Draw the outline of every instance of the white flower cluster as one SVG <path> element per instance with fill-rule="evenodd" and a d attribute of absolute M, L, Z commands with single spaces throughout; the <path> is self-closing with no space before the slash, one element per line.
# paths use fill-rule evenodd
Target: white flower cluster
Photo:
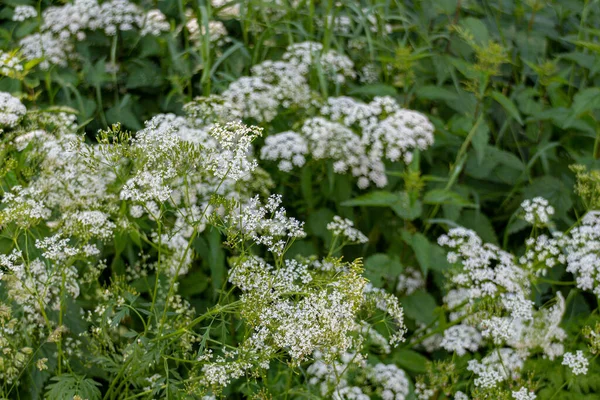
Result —
<path fill-rule="evenodd" d="M 21 59 L 13 52 L 8 53 L 0 50 L 0 75 L 9 76 L 7 77 L 12 77 L 24 70 Z"/>
<path fill-rule="evenodd" d="M 573 228 L 566 239 L 567 245 L 565 251 L 567 255 L 567 271 L 575 275 L 578 289 L 592 291 L 596 296 L 600 297 L 600 212 L 590 212 L 583 218 L 581 226 Z"/>
<path fill-rule="evenodd" d="M 486 389 L 495 387 L 499 383 L 509 379 L 517 379 L 520 375 L 519 371 L 523 368 L 524 362 L 523 358 L 517 354 L 514 350 L 507 348 L 503 348 L 494 350 L 480 361 L 474 360 L 469 360 L 467 370 L 471 371 L 477 376 L 474 381 L 475 386 Z"/>
<path fill-rule="evenodd" d="M 242 111 L 244 118 L 252 118 L 260 122 L 270 122 L 275 118 L 281 108 L 299 107 L 304 108 L 311 105 L 312 94 L 307 79 L 309 74 L 313 68 L 319 68 L 327 73 L 327 76 L 337 81 L 344 81 L 345 77 L 354 77 L 353 64 L 348 58 L 332 50 L 324 52 L 321 44 L 312 42 L 305 42 L 289 46 L 287 50 L 282 57 L 282 61 L 265 61 L 252 67 L 252 76 L 240 78 L 232 83 L 222 95 L 226 99 L 234 104 L 237 109 Z"/>
<path fill-rule="evenodd" d="M 481 344 L 482 340 L 482 334 L 474 327 L 462 324 L 459 324 L 451 327 L 445 330 L 443 336 L 440 346 L 441 347 L 450 352 L 455 352 L 459 356 L 465 355 L 467 351 L 476 352 Z"/>
<path fill-rule="evenodd" d="M 33 6 L 25 5 L 19 5 L 15 7 L 13 14 L 12 20 L 15 21 L 23 21 L 30 18 L 34 18 L 38 15 L 37 11 Z"/>
<path fill-rule="evenodd" d="M 266 204 L 262 205 L 258 195 L 246 203 L 232 209 L 230 214 L 226 218 L 226 222 L 231 229 L 241 234 L 240 241 L 251 240 L 257 244 L 266 246 L 268 250 L 279 256 L 281 256 L 294 239 L 304 237 L 306 234 L 303 229 L 304 223 L 299 221 L 292 217 L 287 217 L 285 209 L 281 207 L 282 199 L 281 195 L 271 195 L 267 200 Z"/>
<path fill-rule="evenodd" d="M 447 256 L 450 263 L 459 267 L 449 278 L 451 289 L 445 297 L 445 302 L 451 310 L 450 319 L 455 321 L 463 317 L 463 322 L 446 330 L 442 344 L 448 351 L 456 351 L 459 355 L 468 350 L 475 351 L 485 338 L 497 346 L 502 345 L 509 346 L 524 357 L 533 349 L 541 349 L 548 358 L 553 359 L 565 352 L 562 342 L 567 335 L 559 325 L 565 310 L 565 300 L 558 292 L 557 302 L 554 306 L 537 310 L 530 299 L 530 285 L 527 270 L 515 263 L 514 257 L 493 245 L 484 242 L 472 231 L 462 228 L 455 228 L 439 238 L 439 244 L 451 248 Z M 494 312 L 476 307 L 480 300 L 495 302 Z"/>
<path fill-rule="evenodd" d="M 19 99 L 6 92 L 0 92 L 0 128 L 11 128 L 16 126 L 20 121 L 27 111 L 26 107 L 23 105 Z"/>
<path fill-rule="evenodd" d="M 109 0 L 99 4 L 97 0 L 75 0 L 62 6 L 50 6 L 43 11 L 40 32 L 23 38 L 20 43 L 23 56 L 29 60 L 44 58 L 44 61 L 39 66 L 43 69 L 47 69 L 52 65 L 66 66 L 69 59 L 73 57 L 73 39 L 80 41 L 86 39 L 86 31 L 103 31 L 106 35 L 113 36 L 120 30 L 127 31 L 139 29 L 141 35 L 159 35 L 169 30 L 170 26 L 162 12 L 157 9 L 146 12 L 139 6 L 126 0 Z"/>
<path fill-rule="evenodd" d="M 513 391 L 512 394 L 513 399 L 518 400 L 534 400 L 538 397 L 535 394 L 535 392 L 531 391 L 525 387 L 521 387 L 518 391 Z"/>
<path fill-rule="evenodd" d="M 406 267 L 405 269 L 398 277 L 396 288 L 396 291 L 407 296 L 410 295 L 420 289 L 425 288 L 426 283 L 421 272 L 413 267 Z"/>
<path fill-rule="evenodd" d="M 333 50 L 324 52 L 322 43 L 312 42 L 304 42 L 290 45 L 283 56 L 283 60 L 296 67 L 298 71 L 305 75 L 309 73 L 310 67 L 316 65 L 320 65 L 323 71 L 335 82 L 341 84 L 345 82 L 346 78 L 355 78 L 354 64 L 349 58 Z"/>
<path fill-rule="evenodd" d="M 327 230 L 331 231 L 336 237 L 340 237 L 344 241 L 354 243 L 363 244 L 368 242 L 368 238 L 360 231 L 354 227 L 354 223 L 350 220 L 336 215 L 333 217 L 333 221 L 327 224 Z"/>
<path fill-rule="evenodd" d="M 569 367 L 574 375 L 586 375 L 588 371 L 589 362 L 581 350 L 577 350 L 575 354 L 571 353 L 565 353 L 563 359 L 562 365 Z"/>
<path fill-rule="evenodd" d="M 222 47 L 231 41 L 225 26 L 221 21 L 212 20 L 208 22 L 208 33 L 205 26 L 199 24 L 198 19 L 191 9 L 186 12 L 186 17 L 187 21 L 185 26 L 189 33 L 189 38 L 193 45 L 197 47 L 201 47 L 203 42 L 203 38 L 208 34 L 209 38 L 208 39 L 211 44 Z"/>
<path fill-rule="evenodd" d="M 532 199 L 525 200 L 520 204 L 524 212 L 524 219 L 532 225 L 542 227 L 546 226 L 550 223 L 552 215 L 554 215 L 555 210 L 544 197 L 536 197 Z"/>
<path fill-rule="evenodd" d="M 404 335 L 406 332 L 406 328 L 404 324 L 404 312 L 396 296 L 380 288 L 373 287 L 370 283 L 365 285 L 364 290 L 365 301 L 376 309 L 384 312 L 390 317 L 395 325 L 395 330 L 389 339 L 389 344 L 393 346 L 397 345 L 405 340 Z"/>
<path fill-rule="evenodd" d="M 527 239 L 526 244 L 527 248 L 525 254 L 519 259 L 519 263 L 523 265 L 528 269 L 539 275 L 545 276 L 547 271 L 558 264 L 565 264 L 566 258 L 562 248 L 565 244 L 565 239 L 563 234 L 559 232 L 553 232 L 551 237 L 544 234 Z"/>
<path fill-rule="evenodd" d="M 280 161 L 278 167 L 281 171 L 290 172 L 295 167 L 301 167 L 305 164 L 308 151 L 308 145 L 304 137 L 293 131 L 287 131 L 266 138 L 263 146 L 261 149 L 261 159 L 275 161 Z"/>
<path fill-rule="evenodd" d="M 309 383 L 320 388 L 321 395 L 325 398 L 331 398 L 337 400 L 368 400 L 372 398 L 370 394 L 385 400 L 405 400 L 409 394 L 409 383 L 406 373 L 395 365 L 382 363 L 368 364 L 360 354 L 345 352 L 340 355 L 338 359 L 331 362 L 325 362 L 317 352 L 316 361 L 308 367 Z M 353 386 L 351 379 L 354 374 L 353 380 L 361 386 Z M 364 387 L 369 387 L 373 389 L 365 392 Z"/>
<path fill-rule="evenodd" d="M 275 268 L 260 258 L 254 256 L 238 261 L 230 272 L 229 282 L 241 289 L 242 315 L 252 329 L 252 333 L 242 345 L 244 354 L 261 354 L 265 361 L 261 365 L 262 369 L 268 367 L 271 356 L 282 350 L 290 356 L 293 363 L 300 363 L 317 350 L 328 354 L 334 349 L 344 351 L 355 345 L 354 332 L 360 331 L 360 326 L 357 322 L 357 312 L 362 306 L 365 280 L 358 272 L 358 265 L 346 265 L 347 271 L 330 277 L 332 281 L 325 287 L 320 286 L 318 279 L 323 273 L 310 267 L 309 263 L 292 260 L 285 260 L 284 264 Z M 214 371 L 204 370 L 208 381 L 228 382 L 231 372 L 227 372 L 219 379 L 210 376 Z"/>
<path fill-rule="evenodd" d="M 44 59 L 39 65 L 42 69 L 47 70 L 53 65 L 57 65 L 63 67 L 67 66 L 69 60 L 73 57 L 74 51 L 74 46 L 69 40 L 63 39 L 54 35 L 50 32 L 45 32 L 41 33 L 35 33 L 24 38 L 20 42 L 20 49 L 21 53 L 26 60 Z"/>
<path fill-rule="evenodd" d="M 53 310 L 59 309 L 61 300 L 61 287 L 73 298 L 79 297 L 79 286 L 77 269 L 68 261 L 80 256 L 80 251 L 69 245 L 69 239 L 62 238 L 57 235 L 47 237 L 42 240 L 36 240 L 35 246 L 42 251 L 42 258 L 28 259 L 24 257 L 21 251 L 15 250 L 7 255 L 0 255 L 0 266 L 7 272 L 0 277 L 2 283 L 12 300 L 21 305 L 27 321 L 32 325 L 53 330 L 56 326 L 48 326 L 49 321 L 44 318 L 46 307 Z"/>
<path fill-rule="evenodd" d="M 281 170 L 288 171 L 292 165 L 301 166 L 299 155 L 304 159 L 307 153 L 316 159 L 331 159 L 334 163 L 334 171 L 338 173 L 349 172 L 358 179 L 358 187 L 365 188 L 373 183 L 380 188 L 387 184 L 384 159 L 394 162 L 402 160 L 408 164 L 412 159 L 412 153 L 415 149 L 426 150 L 433 142 L 433 126 L 425 116 L 416 112 L 400 108 L 392 97 L 377 97 L 370 103 L 366 104 L 349 97 L 331 97 L 320 109 L 321 116 L 306 119 L 298 133 L 286 132 L 274 135 L 270 141 L 266 143 L 261 154 L 264 159 L 277 161 L 281 160 L 279 165 Z M 300 151 L 290 152 L 287 146 L 291 140 Z M 282 134 L 286 140 L 277 137 Z"/>

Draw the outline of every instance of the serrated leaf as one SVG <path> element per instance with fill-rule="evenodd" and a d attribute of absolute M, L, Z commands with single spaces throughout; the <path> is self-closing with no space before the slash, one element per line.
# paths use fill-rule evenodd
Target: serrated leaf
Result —
<path fill-rule="evenodd" d="M 400 262 L 397 258 L 384 253 L 376 253 L 365 259 L 364 265 L 365 271 L 364 275 L 374 286 L 381 287 L 387 277 L 397 277 L 402 272 L 403 268 Z"/>
<path fill-rule="evenodd" d="M 496 101 L 502 106 L 509 116 L 516 120 L 520 125 L 523 125 L 523 121 L 517 108 L 514 102 L 501 93 L 494 90 L 491 94 L 492 98 Z"/>
<path fill-rule="evenodd" d="M 579 115 L 592 110 L 600 108 L 600 88 L 588 88 L 578 92 L 574 97 L 573 105 L 572 108 L 575 115 Z"/>
<path fill-rule="evenodd" d="M 424 204 L 447 204 L 463 206 L 468 206 L 473 204 L 457 193 L 450 190 L 444 189 L 434 189 L 425 193 L 423 200 Z"/>
<path fill-rule="evenodd" d="M 437 306 L 436 302 L 432 295 L 422 290 L 419 290 L 412 294 L 401 299 L 401 303 L 406 316 L 424 324 L 429 324 L 436 319 L 435 310 Z"/>
<path fill-rule="evenodd" d="M 415 351 L 407 349 L 396 349 L 393 353 L 393 358 L 395 364 L 404 369 L 417 374 L 422 374 L 426 372 L 427 368 L 427 364 L 429 361 L 426 357 Z"/>
<path fill-rule="evenodd" d="M 345 201 L 340 204 L 343 206 L 361 206 L 384 207 L 390 207 L 396 214 L 402 218 L 410 220 L 418 218 L 421 214 L 422 210 L 422 206 L 420 200 L 411 200 L 409 194 L 403 191 L 399 192 L 380 191 L 373 191 L 350 200 Z"/>
<path fill-rule="evenodd" d="M 71 374 L 65 374 L 51 378 L 52 383 L 48 385 L 48 390 L 45 397 L 49 400 L 56 400 L 73 399 L 76 395 L 83 399 L 94 400 L 99 400 L 101 397 L 101 393 L 99 389 L 100 384 L 92 379 L 77 375 Z"/>

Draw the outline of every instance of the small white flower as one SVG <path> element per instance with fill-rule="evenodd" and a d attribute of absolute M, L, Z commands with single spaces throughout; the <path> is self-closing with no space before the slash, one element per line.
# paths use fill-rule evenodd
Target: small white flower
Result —
<path fill-rule="evenodd" d="M 574 375 L 581 375 L 579 374 L 587 375 L 589 362 L 581 350 L 577 350 L 575 354 L 569 352 L 564 354 L 563 359 L 562 365 L 568 366 L 571 370 Z"/>
<path fill-rule="evenodd" d="M 533 391 L 529 391 L 526 387 L 521 387 L 518 391 L 514 391 L 513 390 L 512 395 L 515 400 L 535 400 L 536 396 L 534 392 Z"/>

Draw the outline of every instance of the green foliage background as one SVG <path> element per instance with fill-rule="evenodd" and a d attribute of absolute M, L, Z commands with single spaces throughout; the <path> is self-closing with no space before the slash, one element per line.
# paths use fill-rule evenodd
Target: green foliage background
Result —
<path fill-rule="evenodd" d="M 32 66 L 24 81 L 7 78 L 0 79 L 0 90 L 28 96 L 28 107 L 68 106 L 78 112 L 78 120 L 92 141 L 97 130 L 119 122 L 129 130 L 141 129 L 145 120 L 158 113 L 182 113 L 182 106 L 197 96 L 218 93 L 260 61 L 278 58 L 288 44 L 311 40 L 350 56 L 358 68 L 375 62 L 381 69 L 379 82 L 367 84 L 328 85 L 316 74 L 311 83 L 323 97 L 347 95 L 369 100 L 378 95 L 391 95 L 407 108 L 425 113 L 435 125 L 435 144 L 405 167 L 399 163 L 387 165 L 389 184 L 384 190 L 358 190 L 352 177 L 334 174 L 332 165 L 314 162 L 291 174 L 282 173 L 266 161 L 263 166 L 276 182 L 272 190 L 283 195 L 289 213 L 307 222 L 308 238 L 296 243 L 289 255 L 322 253 L 332 239 L 325 226 L 335 214 L 351 218 L 369 236 L 370 244 L 345 249 L 345 258 L 364 257 L 367 277 L 376 285 L 394 290 L 398 274 L 407 266 L 419 267 L 427 278 L 427 289 L 401 299 L 411 330 L 419 323 L 430 324 L 443 314 L 437 311 L 447 262 L 435 239 L 450 227 L 460 225 L 474 230 L 486 241 L 504 246 L 519 254 L 525 225 L 516 215 L 521 200 L 543 195 L 557 209 L 556 222 L 561 229 L 572 225 L 588 208 L 574 193 L 575 173 L 568 167 L 578 163 L 590 169 L 600 169 L 600 6 L 598 1 L 563 0 L 489 1 L 442 0 L 402 1 L 388 0 L 340 1 L 301 0 L 298 8 L 253 0 L 243 1 L 241 18 L 223 20 L 233 41 L 222 49 L 190 45 L 186 32 L 176 28 L 185 22 L 185 8 L 193 7 L 205 22 L 213 17 L 210 3 L 190 0 L 141 2 L 143 5 L 157 7 L 171 20 L 172 32 L 156 37 L 123 32 L 111 38 L 97 32 L 75 46 L 82 59 L 66 68 L 54 67 L 46 72 Z M 227 254 L 218 231 L 212 229 L 196 239 L 193 246 L 202 260 L 181 282 L 181 290 L 198 310 L 206 309 L 225 279 Z M 0 6 L 0 49 L 16 49 L 20 39 L 39 28 L 39 19 L 20 23 L 10 21 L 13 5 L 30 4 L 42 9 L 61 2 L 4 0 Z M 115 237 L 109 268 L 119 270 L 136 258 L 139 237 Z M 597 309 L 596 299 L 578 293 L 569 297 L 566 324 L 576 333 L 580 319 Z M 600 373 L 596 366 L 584 381 L 564 389 L 556 399 L 596 398 Z M 410 349 L 400 349 L 388 357 L 413 375 L 426 372 L 426 357 Z M 48 398 L 64 398 L 68 386 L 78 387 L 96 399 L 94 383 L 71 375 L 60 379 L 48 393 Z M 264 125 L 266 135 L 292 128 L 302 119 L 294 109 L 282 110 L 275 122 Z M 331 25 L 315 23 L 337 15 L 348 15 L 354 23 L 347 35 L 335 34 Z M 549 394 L 562 385 L 561 369 L 541 363 L 535 368 L 547 370 Z M 392 24 L 392 33 L 370 32 L 364 9 L 374 9 L 380 24 Z M 539 298 L 548 298 L 562 287 L 546 284 L 538 288 Z M 237 393 L 253 394 L 257 388 L 251 384 L 238 386 Z M 266 10 L 276 7 L 285 17 L 273 21 Z M 566 277 L 564 271 L 554 270 L 548 278 L 557 282 Z M 105 71 L 108 62 L 121 64 L 117 74 Z M 25 177 L 25 165 L 21 176 L 4 176 L 5 183 Z M 366 44 L 359 52 L 349 45 L 356 40 Z M 29 377 L 33 383 L 43 378 L 40 374 Z M 107 360 L 107 372 L 118 366 Z"/>

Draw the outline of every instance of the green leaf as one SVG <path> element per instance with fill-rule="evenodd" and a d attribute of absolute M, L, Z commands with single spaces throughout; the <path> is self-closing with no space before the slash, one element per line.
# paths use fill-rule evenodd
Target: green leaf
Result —
<path fill-rule="evenodd" d="M 393 351 L 393 359 L 395 364 L 404 369 L 412 372 L 418 374 L 422 374 L 426 372 L 427 368 L 427 364 L 429 360 L 426 357 L 415 351 L 407 349 L 397 349 Z"/>
<path fill-rule="evenodd" d="M 486 242 L 498 245 L 497 235 L 491 223 L 485 215 L 477 210 L 465 210 L 461 215 L 458 224 L 474 231 Z"/>
<path fill-rule="evenodd" d="M 473 204 L 461 196 L 456 192 L 445 189 L 434 189 L 426 192 L 422 201 L 426 204 L 447 204 L 463 206 L 472 206 Z"/>
<path fill-rule="evenodd" d="M 501 93 L 496 91 L 491 92 L 491 97 L 501 105 L 510 117 L 514 118 L 520 125 L 523 125 L 523 121 L 515 104 L 511 100 Z"/>
<path fill-rule="evenodd" d="M 428 270 L 430 269 L 431 261 L 431 254 L 430 250 L 431 246 L 428 240 L 424 235 L 420 233 L 416 233 L 412 234 L 404 229 L 402 232 L 402 237 L 405 242 L 410 245 L 414 252 L 417 260 L 424 275 L 426 275 Z"/>
<path fill-rule="evenodd" d="M 349 92 L 349 94 L 359 95 L 376 96 L 396 96 L 397 92 L 395 87 L 381 83 L 373 83 L 352 88 Z"/>
<path fill-rule="evenodd" d="M 65 374 L 51 378 L 52 383 L 48 385 L 48 390 L 46 393 L 47 400 L 58 400 L 71 399 L 76 396 L 90 400 L 99 400 L 101 397 L 101 393 L 99 389 L 100 384 L 92 379 L 83 376 L 72 374 Z"/>
<path fill-rule="evenodd" d="M 436 319 L 435 310 L 438 307 L 432 295 L 422 290 L 419 290 L 412 294 L 401 299 L 401 303 L 406 316 L 419 322 L 426 324 L 430 324 Z"/>
<path fill-rule="evenodd" d="M 398 201 L 398 196 L 391 192 L 387 191 L 376 190 L 363 195 L 357 197 L 353 199 L 345 201 L 340 205 L 345 206 L 371 206 L 380 207 L 389 206 L 393 204 Z"/>
<path fill-rule="evenodd" d="M 456 91 L 450 90 L 446 88 L 437 86 L 429 85 L 424 86 L 420 87 L 416 94 L 419 99 L 432 100 L 441 100 L 449 102 L 457 101 L 458 97 Z"/>
<path fill-rule="evenodd" d="M 597 88 L 588 88 L 580 91 L 575 95 L 572 108 L 575 115 L 580 115 L 589 111 L 600 108 L 600 88 Z"/>
<path fill-rule="evenodd" d="M 373 191 L 366 194 L 341 203 L 342 206 L 361 206 L 384 207 L 390 207 L 399 216 L 404 219 L 413 220 L 419 217 L 422 212 L 422 206 L 420 200 L 411 200 L 409 194 L 403 191 L 399 192 L 380 191 Z"/>
<path fill-rule="evenodd" d="M 335 214 L 334 212 L 327 208 L 321 208 L 316 211 L 310 213 L 306 222 L 306 227 L 309 232 L 318 237 L 324 240 L 329 240 L 332 236 L 330 231 L 327 228 L 327 224 L 332 221 Z"/>
<path fill-rule="evenodd" d="M 489 129 L 488 124 L 484 122 L 479 124 L 476 128 L 476 130 L 471 142 L 475 151 L 476 156 L 478 161 L 481 162 L 484 158 L 486 154 L 486 150 L 488 146 L 489 138 Z"/>
<path fill-rule="evenodd" d="M 487 45 L 489 38 L 489 34 L 486 25 L 482 21 L 482 19 L 478 18 L 470 17 L 465 18 L 461 18 L 460 25 L 467 30 L 473 35 L 475 42 L 481 45 Z"/>
<path fill-rule="evenodd" d="M 213 290 L 220 290 L 225 278 L 226 269 L 225 266 L 225 254 L 222 248 L 221 236 L 218 230 L 212 227 L 208 233 L 208 245 L 210 252 L 208 261 L 211 273 Z"/>
<path fill-rule="evenodd" d="M 381 287 L 386 278 L 395 278 L 402 272 L 403 268 L 398 258 L 384 253 L 376 253 L 367 258 L 364 263 L 365 272 L 364 274 L 367 279 L 377 287 Z"/>
<path fill-rule="evenodd" d="M 147 59 L 138 60 L 134 60 L 127 65 L 126 69 L 128 74 L 128 78 L 125 86 L 129 89 L 147 87 L 156 87 L 161 86 L 164 82 L 163 74 L 160 68 L 154 63 Z"/>

